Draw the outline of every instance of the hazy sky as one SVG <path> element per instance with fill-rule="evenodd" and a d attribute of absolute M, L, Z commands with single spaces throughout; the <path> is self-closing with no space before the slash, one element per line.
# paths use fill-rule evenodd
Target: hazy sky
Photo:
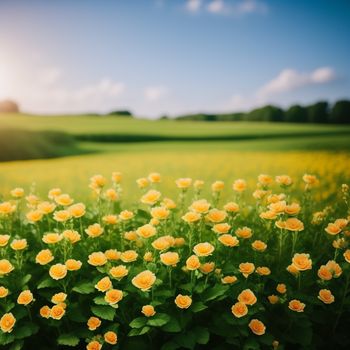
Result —
<path fill-rule="evenodd" d="M 287 106 L 293 103 L 305 104 L 321 99 L 333 101 L 339 98 L 350 98 L 350 1 L 296 0 L 292 1 L 244 0 L 36 0 L 0 0 L 0 98 L 13 98 L 19 102 L 23 110 L 36 113 L 99 112 L 126 108 L 141 116 L 155 117 L 164 114 L 172 115 L 189 112 L 238 111 L 269 103 Z"/>

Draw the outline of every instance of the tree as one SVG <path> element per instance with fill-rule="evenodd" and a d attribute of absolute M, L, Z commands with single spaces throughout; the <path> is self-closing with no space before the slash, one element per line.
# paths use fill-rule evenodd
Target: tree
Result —
<path fill-rule="evenodd" d="M 245 115 L 244 120 L 251 121 L 265 121 L 280 122 L 284 120 L 284 111 L 280 108 L 275 106 L 269 105 L 268 105 L 261 108 L 256 109 L 250 112 Z"/>
<path fill-rule="evenodd" d="M 285 120 L 286 122 L 299 123 L 306 123 L 307 121 L 307 110 L 306 108 L 299 105 L 292 105 L 285 113 Z"/>
<path fill-rule="evenodd" d="M 330 122 L 335 123 L 343 124 L 348 123 L 350 123 L 350 101 L 348 100 L 338 100 L 334 105 L 331 111 L 330 116 Z"/>
<path fill-rule="evenodd" d="M 324 101 L 321 101 L 307 107 L 307 116 L 308 122 L 313 123 L 327 123 L 329 120 L 329 107 L 328 102 Z"/>
<path fill-rule="evenodd" d="M 0 101 L 0 113 L 18 113 L 19 111 L 19 107 L 17 103 L 11 100 L 2 100 L 4 101 Z"/>

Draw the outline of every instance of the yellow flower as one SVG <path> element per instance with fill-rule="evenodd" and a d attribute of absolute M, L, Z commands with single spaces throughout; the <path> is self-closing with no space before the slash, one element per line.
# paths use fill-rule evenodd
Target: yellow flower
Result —
<path fill-rule="evenodd" d="M 257 299 L 254 293 L 249 289 L 245 289 L 239 294 L 237 298 L 239 302 L 241 302 L 248 305 L 254 305 L 257 301 Z"/>
<path fill-rule="evenodd" d="M 65 265 L 58 263 L 60 264 L 56 264 L 50 267 L 49 274 L 53 279 L 58 280 L 63 279 L 67 274 L 67 268 Z"/>
<path fill-rule="evenodd" d="M 108 215 L 104 215 L 102 219 L 104 223 L 110 225 L 114 225 L 118 223 L 118 219 L 117 215 L 114 215 L 110 214 Z"/>
<path fill-rule="evenodd" d="M 180 178 L 175 181 L 177 187 L 181 189 L 186 189 L 190 187 L 192 183 L 192 179 L 190 178 Z"/>
<path fill-rule="evenodd" d="M 286 201 L 279 201 L 277 202 L 271 203 L 268 207 L 270 210 L 278 214 L 280 214 L 284 212 L 286 207 Z"/>
<path fill-rule="evenodd" d="M 151 216 L 156 219 L 160 220 L 164 220 L 164 219 L 168 218 L 168 217 L 170 213 L 169 209 L 166 208 L 166 207 L 160 206 L 162 207 L 155 207 L 151 209 Z"/>
<path fill-rule="evenodd" d="M 245 191 L 247 186 L 246 181 L 242 179 L 239 179 L 235 181 L 232 186 L 233 190 L 239 193 L 241 193 Z"/>
<path fill-rule="evenodd" d="M 93 331 L 97 329 L 101 324 L 101 320 L 98 318 L 93 316 L 89 318 L 87 322 L 87 327 L 88 325 L 89 330 Z"/>
<path fill-rule="evenodd" d="M 128 270 L 125 265 L 120 265 L 118 266 L 112 267 L 109 271 L 109 272 L 113 278 L 120 279 L 128 275 Z"/>
<path fill-rule="evenodd" d="M 200 265 L 200 263 L 199 258 L 195 255 L 191 255 L 186 261 L 186 268 L 191 271 L 199 269 Z"/>
<path fill-rule="evenodd" d="M 101 345 L 98 341 L 94 340 L 90 342 L 87 345 L 86 349 L 89 350 L 101 350 L 102 348 L 102 343 Z"/>
<path fill-rule="evenodd" d="M 146 194 L 141 197 L 141 201 L 143 204 L 152 205 L 156 204 L 159 200 L 161 196 L 161 194 L 159 191 L 153 190 L 149 190 Z"/>
<path fill-rule="evenodd" d="M 48 198 L 52 199 L 56 199 L 54 198 L 58 196 L 62 193 L 62 190 L 59 188 L 55 188 L 51 189 L 48 193 Z"/>
<path fill-rule="evenodd" d="M 243 228 L 238 228 L 235 232 L 235 234 L 239 237 L 244 239 L 248 239 L 248 238 L 252 237 L 253 234 L 251 229 L 247 227 L 241 227 Z"/>
<path fill-rule="evenodd" d="M 309 254 L 302 253 L 300 254 L 296 253 L 293 258 L 292 261 L 293 266 L 299 271 L 305 271 L 311 269 L 312 269 L 312 261 Z"/>
<path fill-rule="evenodd" d="M 41 211 L 37 210 L 35 210 L 28 212 L 26 215 L 27 220 L 31 223 L 35 223 L 41 220 L 43 216 L 43 213 Z"/>
<path fill-rule="evenodd" d="M 267 267 L 258 267 L 257 266 L 256 271 L 260 276 L 266 276 L 271 274 L 271 270 Z"/>
<path fill-rule="evenodd" d="M 114 345 L 117 343 L 118 337 L 117 339 L 117 335 L 116 333 L 112 331 L 109 331 L 104 334 L 104 338 L 105 342 L 109 344 Z"/>
<path fill-rule="evenodd" d="M 192 303 L 192 298 L 190 296 L 179 294 L 175 299 L 175 303 L 178 308 L 182 309 L 186 309 L 190 307 Z"/>
<path fill-rule="evenodd" d="M 231 311 L 234 316 L 238 318 L 244 317 L 248 313 L 248 309 L 245 303 L 241 302 L 237 302 L 232 306 Z"/>
<path fill-rule="evenodd" d="M 65 263 L 67 270 L 71 271 L 75 271 L 80 269 L 82 265 L 82 262 L 78 260 L 72 259 L 68 259 Z"/>
<path fill-rule="evenodd" d="M 204 185 L 204 181 L 202 180 L 195 180 L 194 183 L 193 187 L 194 185 L 194 187 L 197 191 L 203 189 Z"/>
<path fill-rule="evenodd" d="M 225 211 L 219 210 L 214 208 L 213 210 L 212 208 L 206 216 L 206 219 L 213 223 L 217 223 L 221 222 L 225 220 L 227 216 L 227 214 Z"/>
<path fill-rule="evenodd" d="M 304 173 L 303 180 L 304 182 L 309 185 L 314 185 L 318 183 L 318 180 L 316 176 L 315 175 L 305 174 Z"/>
<path fill-rule="evenodd" d="M 215 181 L 211 186 L 211 190 L 214 192 L 221 192 L 224 188 L 224 182 L 222 181 Z"/>
<path fill-rule="evenodd" d="M 142 189 L 147 187 L 149 184 L 149 182 L 147 178 L 140 178 L 136 180 L 136 184 L 137 182 L 138 187 Z"/>
<path fill-rule="evenodd" d="M 136 231 L 139 236 L 143 238 L 148 238 L 153 236 L 156 235 L 157 230 L 156 229 L 155 227 L 149 224 L 147 224 L 138 228 Z"/>
<path fill-rule="evenodd" d="M 286 175 L 279 175 L 281 176 L 276 176 L 275 180 L 279 185 L 284 186 L 286 187 L 291 185 L 293 181 L 292 180 L 290 176 Z"/>
<path fill-rule="evenodd" d="M 0 327 L 3 333 L 8 333 L 12 332 L 14 326 L 16 322 L 16 318 L 14 317 L 12 313 L 6 313 L 1 317 L 0 322 Z"/>
<path fill-rule="evenodd" d="M 176 208 L 176 204 L 172 199 L 168 198 L 163 198 L 163 200 L 161 204 L 167 208 L 168 209 L 172 209 Z"/>
<path fill-rule="evenodd" d="M 107 302 L 111 305 L 115 305 L 116 304 L 123 299 L 123 293 L 121 290 L 115 289 L 111 289 L 107 291 L 104 298 L 106 302 Z"/>
<path fill-rule="evenodd" d="M 155 311 L 153 306 L 151 305 L 144 305 L 142 308 L 142 313 L 147 317 L 151 317 L 155 315 L 156 313 L 156 311 Z"/>
<path fill-rule="evenodd" d="M 21 292 L 17 299 L 17 303 L 21 305 L 26 305 L 30 304 L 33 300 L 33 295 L 31 291 L 30 290 L 26 290 Z"/>
<path fill-rule="evenodd" d="M 271 304 L 275 304 L 279 302 L 279 297 L 276 295 L 272 295 L 268 296 L 268 299 Z"/>
<path fill-rule="evenodd" d="M 16 211 L 16 205 L 12 204 L 9 202 L 3 202 L 1 203 L 0 204 L 0 214 L 4 215 L 8 215 L 14 213 L 12 212 Z"/>
<path fill-rule="evenodd" d="M 194 246 L 193 251 L 198 257 L 204 257 L 208 256 L 212 254 L 214 250 L 214 246 L 207 242 L 203 242 L 205 243 L 198 243 L 198 244 Z"/>
<path fill-rule="evenodd" d="M 26 200 L 28 203 L 28 207 L 32 207 L 33 208 L 39 204 L 40 200 L 36 195 L 32 194 L 31 194 L 27 196 L 26 195 Z"/>
<path fill-rule="evenodd" d="M 0 286 L 0 298 L 4 298 L 9 294 L 9 290 L 3 286 Z"/>
<path fill-rule="evenodd" d="M 45 201 L 38 204 L 37 208 L 41 213 L 45 215 L 48 214 L 52 213 L 55 210 L 56 206 L 55 204 L 47 201 Z"/>
<path fill-rule="evenodd" d="M 75 218 L 79 218 L 85 215 L 86 209 L 85 205 L 82 203 L 77 203 L 73 205 L 71 205 L 68 209 L 69 213 L 70 211 L 71 216 Z"/>
<path fill-rule="evenodd" d="M 160 259 L 163 264 L 167 266 L 176 266 L 176 265 L 179 261 L 179 254 L 176 252 L 165 252 L 167 253 L 160 254 Z"/>
<path fill-rule="evenodd" d="M 96 289 L 102 292 L 105 292 L 113 287 L 112 282 L 109 277 L 105 277 L 101 279 L 100 279 L 95 286 Z"/>
<path fill-rule="evenodd" d="M 40 312 L 40 316 L 47 319 L 50 317 L 51 311 L 50 307 L 46 305 L 42 307 L 41 307 L 39 311 Z"/>
<path fill-rule="evenodd" d="M 253 196 L 255 199 L 259 199 L 260 200 L 264 198 L 269 192 L 270 194 L 270 191 L 263 190 L 259 189 L 258 189 L 253 192 Z"/>
<path fill-rule="evenodd" d="M 214 272 L 215 264 L 214 262 L 206 262 L 208 263 L 201 264 L 200 269 L 200 271 L 204 274 L 208 274 L 212 272 L 213 270 Z"/>
<path fill-rule="evenodd" d="M 329 223 L 327 227 L 325 229 L 326 232 L 331 235 L 336 235 L 341 232 L 341 228 L 338 225 L 334 223 Z"/>
<path fill-rule="evenodd" d="M 117 201 L 119 197 L 119 196 L 117 192 L 114 188 L 110 188 L 105 191 L 105 196 L 108 200 L 113 201 Z"/>
<path fill-rule="evenodd" d="M 12 264 L 6 259 L 1 259 L 0 262 L 0 276 L 6 275 L 7 274 L 11 272 L 14 268 Z"/>
<path fill-rule="evenodd" d="M 57 196 L 54 199 L 57 204 L 63 206 L 68 206 L 72 204 L 73 203 L 73 199 L 67 194 L 61 194 Z"/>
<path fill-rule="evenodd" d="M 116 261 L 120 259 L 120 255 L 122 254 L 115 249 L 109 249 L 104 252 L 104 253 L 107 259 L 112 261 Z"/>
<path fill-rule="evenodd" d="M 288 307 L 291 310 L 297 312 L 303 312 L 305 307 L 305 304 L 300 302 L 299 300 L 295 299 L 294 299 L 289 302 Z"/>
<path fill-rule="evenodd" d="M 137 260 L 138 254 L 135 250 L 128 250 L 123 252 L 122 251 L 120 258 L 123 262 L 127 263 L 132 262 Z"/>
<path fill-rule="evenodd" d="M 243 263 L 239 264 L 239 270 L 243 275 L 246 278 L 251 274 L 253 273 L 255 269 L 255 265 L 253 263 L 245 262 L 247 263 Z"/>
<path fill-rule="evenodd" d="M 88 263 L 93 266 L 102 266 L 106 264 L 107 263 L 107 259 L 104 253 L 100 252 L 94 252 L 90 254 L 88 258 Z"/>
<path fill-rule="evenodd" d="M 122 173 L 120 172 L 113 172 L 112 175 L 112 181 L 117 184 L 121 183 L 122 179 Z"/>
<path fill-rule="evenodd" d="M 239 245 L 239 241 L 236 237 L 229 234 L 224 234 L 220 236 L 219 236 L 218 240 L 224 245 L 228 247 L 234 247 Z"/>
<path fill-rule="evenodd" d="M 300 205 L 297 203 L 291 203 L 290 205 L 286 205 L 285 209 L 285 213 L 289 215 L 295 215 L 299 214 L 299 213 L 301 209 Z"/>
<path fill-rule="evenodd" d="M 169 240 L 163 236 L 156 239 L 156 240 L 152 242 L 152 246 L 157 250 L 163 250 L 168 249 L 171 245 Z"/>
<path fill-rule="evenodd" d="M 257 251 L 262 252 L 264 252 L 266 250 L 267 246 L 268 245 L 264 242 L 260 240 L 257 240 L 252 243 L 252 248 Z"/>
<path fill-rule="evenodd" d="M 44 249 L 46 250 L 41 250 L 36 256 L 36 263 L 40 264 L 41 265 L 45 265 L 52 261 L 54 258 L 51 251 L 48 249 Z"/>
<path fill-rule="evenodd" d="M 294 266 L 296 265 L 290 264 L 287 268 L 286 267 L 287 271 L 295 276 L 296 276 L 301 272 Z"/>
<path fill-rule="evenodd" d="M 287 289 L 285 284 L 278 284 L 276 288 L 276 289 L 279 293 L 284 294 L 286 293 Z"/>
<path fill-rule="evenodd" d="M 149 181 L 153 183 L 157 183 L 161 182 L 161 177 L 159 173 L 155 172 L 151 173 L 148 176 Z"/>
<path fill-rule="evenodd" d="M 228 233 L 232 226 L 226 223 L 218 223 L 220 224 L 215 224 L 212 229 L 215 233 L 220 234 L 224 234 Z"/>
<path fill-rule="evenodd" d="M 50 313 L 50 317 L 56 320 L 60 320 L 64 315 L 66 311 L 65 312 L 65 308 L 61 305 L 63 304 L 58 304 L 60 305 L 55 305 L 51 308 Z"/>
<path fill-rule="evenodd" d="M 7 245 L 10 238 L 10 235 L 5 234 L 1 234 L 3 235 L 0 235 L 0 247 L 3 247 Z"/>
<path fill-rule="evenodd" d="M 290 231 L 300 231 L 304 230 L 304 225 L 299 219 L 295 218 L 288 218 L 285 222 L 285 226 L 284 228 Z"/>
<path fill-rule="evenodd" d="M 124 210 L 121 212 L 120 212 L 119 216 L 120 220 L 125 221 L 132 219 L 134 217 L 134 213 L 132 211 Z"/>
<path fill-rule="evenodd" d="M 260 174 L 258 177 L 258 182 L 263 186 L 267 186 L 273 183 L 273 178 L 269 175 L 264 174 Z"/>
<path fill-rule="evenodd" d="M 152 252 L 149 252 L 149 251 L 145 253 L 143 257 L 144 261 L 148 262 L 152 262 L 153 260 L 153 256 Z"/>
<path fill-rule="evenodd" d="M 339 264 L 334 261 L 335 260 L 331 260 L 327 262 L 326 266 L 330 271 L 332 273 L 333 277 L 338 278 L 342 273 L 342 269 Z"/>
<path fill-rule="evenodd" d="M 199 214 L 195 212 L 187 212 L 186 214 L 182 216 L 182 220 L 183 220 L 188 223 L 193 223 L 199 221 L 201 217 L 200 214 Z"/>
<path fill-rule="evenodd" d="M 340 219 L 336 219 L 334 223 L 340 227 L 342 229 L 343 229 L 348 225 L 349 221 L 347 219 L 341 218 Z"/>
<path fill-rule="evenodd" d="M 85 231 L 89 237 L 94 238 L 98 237 L 102 235 L 104 230 L 103 229 L 100 225 L 101 224 L 96 223 L 95 224 L 89 225 L 87 229 L 85 229 Z"/>
<path fill-rule="evenodd" d="M 56 220 L 58 222 L 64 222 L 70 219 L 71 218 L 71 214 L 70 213 L 68 210 L 59 210 L 54 212 L 54 220 Z"/>
<path fill-rule="evenodd" d="M 323 289 L 319 291 L 318 300 L 319 298 L 322 302 L 326 304 L 330 304 L 334 302 L 335 301 L 335 297 L 333 295 L 330 290 L 326 289 Z"/>
<path fill-rule="evenodd" d="M 234 202 L 229 202 L 224 206 L 224 210 L 229 213 L 235 213 L 239 211 L 240 209 L 238 204 Z"/>
<path fill-rule="evenodd" d="M 20 198 L 24 196 L 24 189 L 22 188 L 15 188 L 10 191 L 11 196 L 15 198 Z"/>
<path fill-rule="evenodd" d="M 265 334 L 266 327 L 265 327 L 264 323 L 257 319 L 252 319 L 248 325 L 251 330 L 254 334 L 259 335 L 259 336 Z"/>
<path fill-rule="evenodd" d="M 57 293 L 52 296 L 51 301 L 51 302 L 55 304 L 59 304 L 63 303 L 66 299 L 67 298 L 67 294 L 62 292 L 58 293 Z"/>
<path fill-rule="evenodd" d="M 349 264 L 350 262 L 350 249 L 347 249 L 344 253 L 343 255 L 345 259 Z"/>
<path fill-rule="evenodd" d="M 69 240 L 71 244 L 73 244 L 81 240 L 81 236 L 77 231 L 73 230 L 66 230 L 62 232 L 63 237 Z"/>
<path fill-rule="evenodd" d="M 62 240 L 63 236 L 61 234 L 55 233 L 48 233 L 43 236 L 42 241 L 47 244 L 55 244 Z"/>
<path fill-rule="evenodd" d="M 16 239 L 12 241 L 11 245 L 10 245 L 13 250 L 22 250 L 26 248 L 27 246 L 27 240 L 25 239 Z"/>
<path fill-rule="evenodd" d="M 154 273 L 148 270 L 146 270 L 136 275 L 132 280 L 132 284 L 143 291 L 147 291 L 152 287 L 156 280 L 156 277 Z"/>

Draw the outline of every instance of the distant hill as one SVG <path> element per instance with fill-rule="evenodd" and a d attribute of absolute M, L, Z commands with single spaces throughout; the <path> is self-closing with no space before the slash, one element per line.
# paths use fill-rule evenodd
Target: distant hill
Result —
<path fill-rule="evenodd" d="M 0 113 L 19 113 L 19 107 L 17 103 L 11 100 L 2 100 L 4 101 L 0 101 Z"/>
<path fill-rule="evenodd" d="M 284 110 L 277 106 L 269 105 L 246 112 L 237 113 L 215 114 L 198 113 L 196 114 L 182 115 L 175 118 L 177 120 L 208 121 L 208 122 L 219 121 L 253 121 L 276 122 L 309 123 L 319 123 L 346 124 L 350 124 L 350 100 L 340 100 L 331 105 L 326 101 L 321 101 L 307 106 L 293 105 L 289 108 Z"/>

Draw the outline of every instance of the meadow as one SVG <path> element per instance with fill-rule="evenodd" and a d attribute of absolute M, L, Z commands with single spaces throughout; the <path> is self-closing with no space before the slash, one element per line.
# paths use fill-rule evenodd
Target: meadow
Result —
<path fill-rule="evenodd" d="M 348 333 L 350 267 L 349 231 L 350 129 L 345 126 L 250 123 L 215 123 L 135 120 L 130 118 L 86 116 L 74 117 L 12 116 L 0 116 L 3 139 L 19 157 L 25 149 L 37 141 L 39 150 L 48 145 L 55 146 L 50 137 L 41 143 L 48 131 L 57 133 L 62 152 L 35 154 L 35 159 L 0 162 L 0 343 L 3 349 L 17 350 L 30 348 L 51 349 L 183 349 L 346 349 L 350 344 Z M 8 130 L 14 130 L 24 141 L 19 144 Z M 36 135 L 35 142 L 27 135 Z"/>

